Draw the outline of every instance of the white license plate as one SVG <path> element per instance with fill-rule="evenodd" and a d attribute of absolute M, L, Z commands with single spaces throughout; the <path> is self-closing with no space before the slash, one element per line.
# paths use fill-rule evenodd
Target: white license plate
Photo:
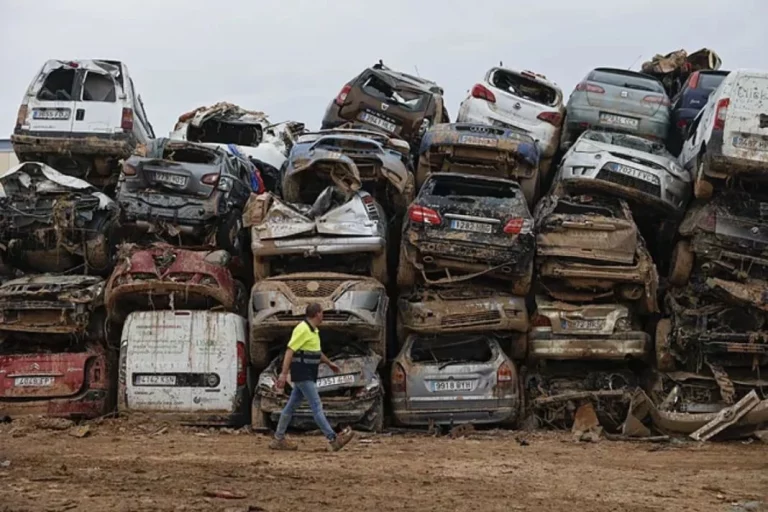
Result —
<path fill-rule="evenodd" d="M 316 387 L 320 388 L 339 385 L 350 384 L 355 383 L 355 374 L 348 374 L 346 375 L 335 375 L 335 376 L 319 378 L 316 383 Z"/>
<path fill-rule="evenodd" d="M 14 380 L 14 385 L 17 387 L 49 387 L 53 385 L 54 381 L 54 377 L 16 377 Z"/>
<path fill-rule="evenodd" d="M 372 114 L 365 112 L 363 112 L 360 117 L 362 121 L 381 128 L 389 132 L 393 133 L 396 131 L 397 125 Z"/>
<path fill-rule="evenodd" d="M 181 186 L 185 186 L 187 182 L 187 177 L 173 174 L 162 173 L 154 172 L 153 177 L 154 181 L 158 182 L 171 184 Z"/>
<path fill-rule="evenodd" d="M 749 138 L 741 136 L 735 136 L 733 139 L 733 145 L 736 147 L 750 150 L 763 151 L 768 151 L 768 139 L 760 137 L 751 137 Z"/>
<path fill-rule="evenodd" d="M 471 135 L 464 135 L 459 138 L 459 143 L 462 144 L 484 146 L 489 147 L 493 147 L 497 146 L 497 139 L 492 138 L 475 136 Z"/>
<path fill-rule="evenodd" d="M 461 220 L 451 220 L 451 228 L 458 230 L 475 232 L 484 233 L 493 233 L 493 225 L 484 223 L 467 221 Z"/>
<path fill-rule="evenodd" d="M 455 391 L 471 391 L 473 386 L 473 385 L 471 380 L 444 380 L 440 381 L 432 381 L 432 392 Z"/>
<path fill-rule="evenodd" d="M 604 320 L 600 319 L 591 319 L 587 320 L 562 320 L 562 328 L 568 330 L 602 330 L 604 324 Z"/>
<path fill-rule="evenodd" d="M 66 120 L 70 118 L 70 109 L 34 109 L 32 115 L 33 113 L 33 119 L 48 120 Z"/>
<path fill-rule="evenodd" d="M 637 128 L 639 124 L 639 119 L 626 117 L 612 114 L 601 113 L 599 117 L 600 122 L 607 125 L 627 127 L 633 128 Z"/>
<path fill-rule="evenodd" d="M 613 164 L 611 168 L 613 172 L 619 173 L 628 176 L 635 178 L 657 185 L 660 183 L 659 177 L 651 173 L 641 170 L 627 166 L 619 164 Z"/>
<path fill-rule="evenodd" d="M 135 385 L 140 386 L 174 386 L 176 383 L 176 375 L 138 375 L 135 380 Z"/>

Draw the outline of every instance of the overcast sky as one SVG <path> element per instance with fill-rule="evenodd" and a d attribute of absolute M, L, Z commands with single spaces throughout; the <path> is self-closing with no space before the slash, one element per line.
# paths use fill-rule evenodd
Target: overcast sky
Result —
<path fill-rule="evenodd" d="M 437 81 L 446 91 L 446 102 L 453 118 L 467 90 L 501 59 L 507 67 L 533 70 L 554 79 L 567 94 L 593 66 L 637 67 L 655 53 L 664 53 L 681 48 L 693 51 L 705 46 L 717 50 L 727 70 L 743 67 L 768 69 L 768 2 L 761 0 L 732 0 L 728 2 L 705 0 L 541 0 L 534 2 L 503 0 L 270 0 L 157 0 L 153 1 L 61 0 L 0 0 L 0 139 L 11 133 L 22 94 L 46 59 L 107 58 L 126 62 L 157 134 L 166 136 L 179 114 L 200 106 L 225 100 L 268 113 L 272 121 L 299 120 L 318 128 L 326 105 L 348 79 L 381 58 L 389 66 Z"/>

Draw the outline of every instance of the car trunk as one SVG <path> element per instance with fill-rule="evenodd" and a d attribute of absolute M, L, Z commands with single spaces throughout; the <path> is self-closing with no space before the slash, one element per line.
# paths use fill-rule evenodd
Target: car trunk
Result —
<path fill-rule="evenodd" d="M 626 306 L 615 304 L 600 304 L 576 305 L 563 302 L 554 302 L 538 297 L 537 302 L 538 315 L 547 317 L 551 325 L 552 333 L 556 335 L 567 336 L 609 336 L 613 333 L 619 318 L 627 317 L 628 311 Z"/>
<path fill-rule="evenodd" d="M 124 102 L 117 99 L 125 96 L 118 78 L 122 79 L 119 66 L 104 63 L 100 66 L 91 65 L 86 69 L 81 70 L 81 89 L 79 93 L 72 127 L 72 131 L 78 133 L 98 133 L 111 134 L 119 127 L 126 131 L 126 127 L 122 126 L 124 113 Z"/>
<path fill-rule="evenodd" d="M 135 166 L 138 175 L 141 179 L 142 184 L 136 184 L 131 188 L 151 188 L 159 191 L 185 195 L 192 195 L 200 197 L 208 197 L 212 194 L 219 179 L 221 171 L 218 152 L 199 146 L 188 146 L 179 147 L 165 147 L 162 158 L 139 159 Z"/>
<path fill-rule="evenodd" d="M 602 90 L 602 93 L 593 87 L 587 87 L 586 97 L 590 106 L 605 109 L 614 113 L 638 114 L 646 116 L 653 116 L 657 112 L 666 96 L 662 86 L 653 79 L 640 76 L 633 72 L 618 70 L 597 69 L 591 73 L 587 79 L 588 83 Z"/>
<path fill-rule="evenodd" d="M 545 111 L 550 111 L 557 106 L 561 99 L 560 94 L 557 90 L 543 83 L 520 74 L 500 69 L 496 69 L 489 78 L 489 82 L 493 87 L 492 91 L 496 99 L 495 103 L 488 103 L 489 107 L 494 111 L 510 118 L 523 120 L 529 123 L 535 122 L 538 115 Z"/>
<path fill-rule="evenodd" d="M 764 73 L 754 74 L 743 73 L 733 85 L 724 128 L 724 144 L 729 145 L 741 152 L 740 156 L 747 159 L 768 162 L 768 77 Z"/>

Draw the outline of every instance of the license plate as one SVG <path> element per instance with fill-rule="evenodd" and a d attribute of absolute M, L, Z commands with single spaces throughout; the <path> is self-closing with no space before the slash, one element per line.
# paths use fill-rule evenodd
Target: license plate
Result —
<path fill-rule="evenodd" d="M 443 381 L 432 381 L 432 392 L 455 391 L 472 391 L 472 380 L 445 380 Z"/>
<path fill-rule="evenodd" d="M 627 127 L 633 128 L 637 128 L 639 124 L 639 119 L 627 117 L 622 116 L 613 114 L 601 113 L 599 117 L 600 122 L 607 125 Z"/>
<path fill-rule="evenodd" d="M 14 380 L 14 385 L 18 387 L 48 387 L 53 385 L 54 381 L 54 377 L 16 377 Z"/>
<path fill-rule="evenodd" d="M 768 139 L 760 137 L 751 137 L 735 136 L 733 139 L 733 145 L 736 147 L 750 150 L 763 151 L 768 151 Z"/>
<path fill-rule="evenodd" d="M 365 122 L 383 129 L 389 132 L 393 133 L 396 131 L 397 125 L 393 123 L 372 114 L 365 112 L 361 114 L 360 119 Z"/>
<path fill-rule="evenodd" d="M 495 147 L 497 144 L 497 139 L 484 137 L 480 137 L 471 135 L 464 135 L 459 138 L 459 144 L 475 145 L 489 147 Z"/>
<path fill-rule="evenodd" d="M 484 233 L 492 233 L 493 229 L 493 225 L 484 223 L 467 221 L 461 220 L 451 220 L 451 228 L 458 230 L 475 232 Z"/>
<path fill-rule="evenodd" d="M 586 320 L 562 320 L 562 328 L 568 330 L 602 330 L 604 324 L 604 320 L 600 319 L 590 319 Z"/>
<path fill-rule="evenodd" d="M 161 173 L 155 172 L 153 174 L 153 178 L 156 182 L 172 184 L 172 185 L 185 186 L 187 182 L 187 177 L 173 174 Z"/>
<path fill-rule="evenodd" d="M 140 386 L 174 386 L 176 383 L 176 375 L 139 375 L 135 377 L 135 385 Z"/>
<path fill-rule="evenodd" d="M 660 183 L 659 177 L 651 173 L 642 170 L 619 164 L 612 164 L 611 171 L 645 181 L 657 185 Z"/>
<path fill-rule="evenodd" d="M 337 375 L 323 378 L 319 378 L 316 383 L 316 387 L 320 388 L 339 385 L 351 384 L 355 382 L 355 374 L 349 374 L 347 375 Z"/>
<path fill-rule="evenodd" d="M 33 113 L 33 119 L 48 120 L 65 120 L 69 119 L 70 115 L 70 109 L 34 109 L 32 115 Z"/>

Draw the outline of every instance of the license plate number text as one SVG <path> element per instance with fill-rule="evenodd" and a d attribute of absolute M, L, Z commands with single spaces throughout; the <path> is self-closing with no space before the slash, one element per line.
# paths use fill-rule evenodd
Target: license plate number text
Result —
<path fill-rule="evenodd" d="M 635 118 L 631 118 L 612 114 L 600 113 L 599 119 L 601 123 L 616 126 L 628 127 L 633 128 L 637 128 L 639 124 L 639 120 Z"/>
<path fill-rule="evenodd" d="M 474 232 L 485 233 L 492 233 L 493 229 L 493 225 L 484 223 L 460 220 L 451 220 L 451 228 L 457 230 Z"/>
<path fill-rule="evenodd" d="M 17 387 L 48 387 L 53 385 L 54 381 L 54 377 L 44 377 L 39 376 L 35 377 L 16 377 L 14 380 L 14 385 Z"/>
<path fill-rule="evenodd" d="M 351 384 L 355 382 L 355 374 L 349 374 L 347 375 L 338 375 L 327 377 L 319 378 L 316 383 L 316 387 L 320 388 L 332 386 L 339 385 Z"/>

